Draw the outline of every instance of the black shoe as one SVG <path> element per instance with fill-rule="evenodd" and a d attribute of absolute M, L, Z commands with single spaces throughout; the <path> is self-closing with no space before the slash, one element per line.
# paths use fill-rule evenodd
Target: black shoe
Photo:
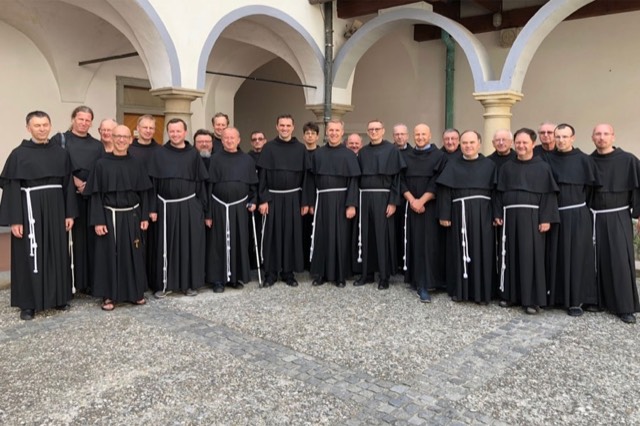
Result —
<path fill-rule="evenodd" d="M 65 305 L 60 305 L 55 308 L 57 310 L 62 311 L 66 311 L 70 310 L 71 306 L 68 304 L 63 304 Z"/>
<path fill-rule="evenodd" d="M 624 322 L 628 324 L 635 324 L 636 322 L 636 318 L 634 314 L 632 313 L 628 313 L 626 314 L 620 314 L 618 315 L 620 319 Z"/>
<path fill-rule="evenodd" d="M 425 303 L 430 303 L 431 301 L 431 297 L 428 291 L 429 290 L 423 289 L 417 293 L 420 299 L 420 302 Z"/>
<path fill-rule="evenodd" d="M 378 286 L 378 290 L 385 290 L 389 289 L 389 283 L 388 279 L 381 279 L 379 282 Z"/>
<path fill-rule="evenodd" d="M 213 292 L 216 293 L 223 293 L 225 289 L 225 285 L 221 282 L 214 282 L 213 287 Z"/>
<path fill-rule="evenodd" d="M 316 287 L 319 286 L 323 285 L 326 282 L 321 279 L 317 278 L 319 279 L 314 279 L 312 282 L 312 286 Z"/>
<path fill-rule="evenodd" d="M 274 280 L 270 278 L 269 278 L 265 280 L 263 284 L 263 287 L 272 287 L 274 284 Z"/>
<path fill-rule="evenodd" d="M 33 309 L 22 309 L 20 315 L 20 317 L 21 319 L 26 321 L 31 320 L 35 317 L 34 316 L 35 313 Z"/>
<path fill-rule="evenodd" d="M 451 299 L 452 301 L 458 303 L 456 302 L 461 302 L 461 300 L 456 296 L 452 296 Z"/>
<path fill-rule="evenodd" d="M 582 308 L 580 307 L 570 307 L 568 310 L 568 315 L 573 317 L 577 317 L 582 316 L 584 312 Z"/>
<path fill-rule="evenodd" d="M 336 287 L 340 288 L 344 288 L 346 285 L 345 281 L 339 281 L 337 282 L 336 283 Z"/>
<path fill-rule="evenodd" d="M 355 281 L 354 281 L 353 285 L 356 286 L 362 286 L 369 283 L 373 283 L 374 281 L 373 277 L 371 276 L 362 276 Z"/>
<path fill-rule="evenodd" d="M 287 278 L 286 284 L 291 287 L 296 287 L 298 286 L 298 282 L 294 279 L 296 278 L 289 278 L 288 280 Z"/>

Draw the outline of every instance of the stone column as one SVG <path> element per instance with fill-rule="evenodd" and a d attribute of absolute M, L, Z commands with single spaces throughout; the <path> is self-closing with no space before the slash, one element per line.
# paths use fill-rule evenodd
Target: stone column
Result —
<path fill-rule="evenodd" d="M 338 104 L 331 104 L 332 114 L 332 119 L 338 119 L 342 120 L 345 114 L 354 110 L 354 105 Z M 307 104 L 305 109 L 312 111 L 316 116 L 316 123 L 320 126 L 324 125 L 324 104 Z"/>
<path fill-rule="evenodd" d="M 150 90 L 151 94 L 159 97 L 165 101 L 165 126 L 168 121 L 174 118 L 179 118 L 183 120 L 187 123 L 188 131 L 188 140 L 191 140 L 191 137 L 193 130 L 191 123 L 191 103 L 196 99 L 203 97 L 206 92 L 190 89 L 170 87 L 162 88 Z"/>
<path fill-rule="evenodd" d="M 473 93 L 474 98 L 480 102 L 485 109 L 484 118 L 484 126 L 482 152 L 485 155 L 491 154 L 494 150 L 491 141 L 495 132 L 501 129 L 511 129 L 511 119 L 512 115 L 511 110 L 514 104 L 523 98 L 523 94 L 518 92 L 507 90 L 509 91 L 485 92 Z"/>

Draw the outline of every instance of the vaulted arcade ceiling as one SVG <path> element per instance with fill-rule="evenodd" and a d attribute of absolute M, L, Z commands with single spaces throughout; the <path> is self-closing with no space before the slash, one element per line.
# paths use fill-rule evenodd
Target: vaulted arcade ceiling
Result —
<path fill-rule="evenodd" d="M 523 27 L 532 16 L 545 4 L 548 0 L 431 0 L 423 2 L 432 5 L 434 12 L 445 16 L 461 24 L 474 34 L 508 28 Z M 418 2 L 414 0 L 336 0 L 338 17 L 345 19 L 364 17 L 371 14 L 376 14 L 379 10 Z M 583 7 L 566 19 L 578 19 L 631 11 L 640 10 L 640 0 L 597 0 Z M 428 25 L 416 25 L 414 31 L 414 40 L 419 41 L 425 41 L 440 38 L 441 32 L 439 28 Z"/>

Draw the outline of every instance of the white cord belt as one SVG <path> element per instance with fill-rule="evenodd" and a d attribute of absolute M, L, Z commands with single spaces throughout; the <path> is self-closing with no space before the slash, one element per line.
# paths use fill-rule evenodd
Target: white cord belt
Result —
<path fill-rule="evenodd" d="M 261 234 L 260 249 L 260 253 L 261 261 L 264 262 L 263 248 L 264 244 L 264 238 L 266 219 L 266 215 L 262 215 L 262 225 Z M 297 187 L 292 189 L 284 190 L 280 190 L 268 189 L 268 192 L 276 194 L 283 194 L 294 193 L 298 191 L 302 191 L 302 187 Z"/>
<path fill-rule="evenodd" d="M 490 196 L 480 195 L 475 195 L 471 196 L 457 198 L 452 200 L 452 202 L 461 202 L 461 237 L 463 272 L 463 278 L 466 279 L 468 278 L 467 267 L 467 263 L 471 263 L 471 259 L 469 255 L 469 245 L 467 225 L 466 214 L 466 201 L 477 199 L 487 200 L 491 200 Z"/>
<path fill-rule="evenodd" d="M 590 209 L 593 217 L 592 241 L 594 254 L 595 266 L 595 271 L 597 274 L 597 253 L 596 248 L 597 250 L 596 243 L 596 221 L 597 215 L 618 212 L 631 209 L 629 205 L 624 206 L 615 208 L 598 210 Z"/>
<path fill-rule="evenodd" d="M 391 189 L 382 188 L 377 189 L 359 189 L 359 204 L 360 210 L 358 228 L 358 257 L 357 262 L 362 264 L 362 236 L 361 232 L 362 232 L 361 228 L 362 216 L 362 193 L 389 193 Z"/>
<path fill-rule="evenodd" d="M 525 204 L 512 204 L 514 205 L 503 206 L 503 214 L 502 237 L 502 244 L 501 257 L 502 261 L 501 266 L 500 287 L 500 291 L 504 293 L 504 276 L 506 269 L 506 228 L 507 210 L 516 208 L 539 209 L 539 206 L 535 205 Z"/>
<path fill-rule="evenodd" d="M 114 231 L 114 240 L 117 245 L 117 235 L 116 214 L 118 212 L 122 212 L 131 211 L 136 209 L 139 207 L 139 203 L 131 207 L 129 207 L 117 208 L 108 206 L 104 206 L 104 208 L 110 210 L 111 212 L 112 219 Z"/>
<path fill-rule="evenodd" d="M 52 185 L 45 185 L 30 187 L 21 187 L 21 191 L 26 192 L 27 211 L 29 226 L 29 232 L 28 236 L 30 244 L 30 255 L 34 260 L 34 267 L 33 271 L 36 275 L 38 273 L 37 262 L 37 249 L 38 245 L 36 240 L 35 227 L 35 220 L 33 216 L 33 210 L 31 196 L 31 192 L 46 189 L 62 189 L 62 185 L 58 184 L 54 184 Z"/>
<path fill-rule="evenodd" d="M 282 194 L 293 193 L 299 191 L 303 190 L 302 189 L 301 187 L 299 187 L 295 188 L 286 190 L 279 190 L 269 189 L 268 192 L 278 194 Z"/>
<path fill-rule="evenodd" d="M 404 238 L 403 243 L 404 247 L 403 260 L 403 271 L 407 271 L 408 267 L 407 266 L 407 245 L 408 241 L 407 237 L 408 221 L 408 216 L 409 202 L 408 199 L 405 203 L 404 222 Z"/>
<path fill-rule="evenodd" d="M 561 211 L 567 210 L 574 209 L 586 206 L 586 202 L 583 202 L 583 203 L 558 207 L 558 210 Z"/>
<path fill-rule="evenodd" d="M 167 251 L 167 204 L 183 202 L 196 197 L 195 193 L 191 194 L 191 195 L 177 199 L 165 199 L 161 196 L 157 195 L 158 199 L 160 199 L 163 204 L 163 292 L 166 292 L 168 276 L 167 271 L 168 266 Z"/>
<path fill-rule="evenodd" d="M 218 198 L 212 194 L 212 197 L 215 201 L 224 206 L 225 210 L 225 225 L 226 247 L 226 258 L 227 276 L 227 280 L 230 280 L 231 276 L 231 245 L 230 224 L 229 209 L 230 207 L 241 203 L 247 200 L 248 196 L 236 201 L 230 203 L 226 203 Z"/>
<path fill-rule="evenodd" d="M 314 247 L 315 241 L 315 232 L 316 220 L 319 202 L 319 194 L 325 193 L 338 192 L 346 192 L 348 188 L 344 187 L 342 188 L 338 188 L 316 189 L 316 198 L 313 217 L 312 225 L 312 229 L 310 249 L 310 254 L 309 261 L 311 261 L 313 256 Z"/>

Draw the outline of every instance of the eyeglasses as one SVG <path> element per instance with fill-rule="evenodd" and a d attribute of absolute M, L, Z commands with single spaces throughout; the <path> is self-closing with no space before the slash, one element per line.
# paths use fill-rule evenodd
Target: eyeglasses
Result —
<path fill-rule="evenodd" d="M 382 130 L 382 128 L 381 127 L 378 127 L 374 128 L 368 128 L 367 131 L 372 132 L 376 132 Z"/>
<path fill-rule="evenodd" d="M 537 133 L 542 134 L 552 134 L 555 132 L 553 131 L 540 131 Z"/>
<path fill-rule="evenodd" d="M 122 135 L 114 134 L 113 133 L 112 138 L 117 139 L 127 139 L 131 137 L 130 135 Z"/>
<path fill-rule="evenodd" d="M 252 138 L 250 139 L 252 142 L 257 141 L 265 140 L 265 138 L 261 137 L 259 138 Z"/>

